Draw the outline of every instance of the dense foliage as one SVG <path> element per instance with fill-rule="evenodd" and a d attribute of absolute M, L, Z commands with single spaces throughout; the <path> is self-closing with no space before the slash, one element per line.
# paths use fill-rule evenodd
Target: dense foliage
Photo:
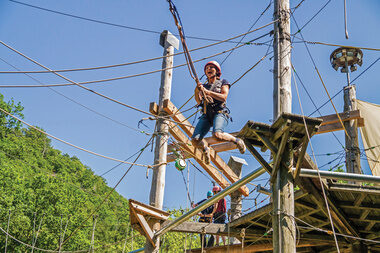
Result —
<path fill-rule="evenodd" d="M 0 251 L 4 251 L 6 246 L 8 252 L 31 252 L 31 248 L 9 237 L 6 244 L 6 232 L 9 224 L 9 234 L 13 236 L 22 242 L 43 249 L 56 250 L 63 235 L 65 239 L 88 217 L 103 200 L 111 189 L 106 184 L 104 179 L 94 174 L 92 170 L 81 163 L 79 159 L 62 153 L 52 147 L 51 142 L 45 135 L 35 129 L 23 128 L 18 121 L 0 112 L 0 228 Z M 97 252 L 121 252 L 144 247 L 145 238 L 129 228 L 129 213 L 127 201 L 115 191 L 94 215 L 65 243 L 63 250 L 70 251 L 82 250 L 89 251 L 91 240 L 94 231 L 94 249 L 98 248 Z M 178 252 L 183 251 L 185 240 L 185 235 L 173 233 L 167 235 L 164 239 L 164 252 Z M 0 107 L 21 119 L 23 107 L 12 100 L 5 103 L 3 97 L 0 93 Z M 193 237 L 193 245 L 200 243 Z M 178 216 L 180 211 L 174 211 L 173 215 Z M 96 226 L 93 232 L 94 222 Z"/>

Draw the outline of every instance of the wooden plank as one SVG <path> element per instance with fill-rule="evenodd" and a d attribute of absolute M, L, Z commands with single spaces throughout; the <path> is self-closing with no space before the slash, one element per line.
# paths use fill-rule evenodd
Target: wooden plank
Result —
<path fill-rule="evenodd" d="M 208 248 L 207 249 L 207 253 L 223 253 L 227 252 L 232 253 L 242 253 L 240 252 L 249 253 L 267 251 L 272 251 L 273 249 L 273 244 L 271 243 L 264 243 L 252 244 L 248 243 L 242 247 L 242 245 L 241 244 L 237 244 L 226 246 L 216 246 Z M 307 241 L 304 239 L 300 241 L 296 244 L 297 249 L 297 253 L 299 248 L 318 246 L 320 246 L 333 245 L 333 241 L 329 242 Z M 192 250 L 188 250 L 185 252 L 192 253 L 201 253 L 203 249 L 190 249 Z M 267 240 L 267 237 L 262 238 L 266 240 Z M 205 249 L 204 252 L 206 252 Z"/>
<path fill-rule="evenodd" d="M 236 144 L 235 144 L 231 142 L 223 142 L 225 143 L 221 143 L 214 145 L 210 146 L 215 150 L 216 153 L 237 149 Z M 177 157 L 175 154 L 171 153 L 167 155 L 167 162 L 174 162 Z M 184 158 L 191 158 L 191 155 L 185 153 Z"/>
<path fill-rule="evenodd" d="M 350 111 L 339 113 L 339 115 L 342 121 L 347 121 L 360 118 L 360 111 L 358 110 L 353 110 L 355 111 Z M 323 117 L 318 117 L 318 118 L 323 120 L 321 124 L 321 126 L 335 123 L 340 122 L 339 117 L 338 119 L 337 114 L 330 114 L 332 115 L 321 116 Z"/>
<path fill-rule="evenodd" d="M 335 205 L 330 196 L 326 196 L 330 209 L 330 213 L 335 225 L 337 225 L 338 230 L 342 233 L 356 236 L 358 237 L 359 235 L 357 231 L 351 224 L 345 216 Z M 324 199 L 321 195 L 321 191 L 315 187 L 314 183 L 310 179 L 304 178 L 299 178 L 297 181 L 301 188 L 305 191 L 309 192 L 313 197 L 314 201 L 324 214 L 328 217 L 328 212 L 325 203 Z"/>
<path fill-rule="evenodd" d="M 282 136 L 282 137 L 278 150 L 278 152 L 274 154 L 275 158 L 274 159 L 272 170 L 271 181 L 276 179 L 277 174 L 279 166 L 281 162 L 282 155 L 285 149 L 285 147 L 288 141 L 289 134 L 289 130 L 287 130 Z"/>
<path fill-rule="evenodd" d="M 207 137 L 203 139 L 210 145 L 212 145 L 225 142 L 225 141 L 218 140 L 218 139 L 213 136 L 211 137 Z M 233 133 L 228 133 L 231 135 L 235 137 L 240 133 L 238 132 L 231 132 Z"/>
<path fill-rule="evenodd" d="M 219 173 L 219 171 L 210 164 L 206 164 L 204 154 L 199 148 L 193 146 L 190 140 L 185 135 L 174 123 L 169 121 L 168 123 L 169 127 L 169 131 L 174 138 L 181 144 L 182 148 L 189 153 L 223 189 L 230 185 L 226 179 Z M 235 173 L 229 167 L 210 146 L 210 155 L 211 159 L 216 166 L 221 170 L 226 177 L 233 183 L 239 180 Z M 168 102 L 164 102 L 164 110 L 169 113 L 173 115 L 177 115 L 178 118 L 181 113 L 175 113 L 176 111 L 174 105 L 170 106 L 169 100 Z M 246 186 L 242 186 L 239 190 L 244 196 L 249 196 L 249 190 Z M 154 111 L 155 108 L 157 110 L 158 106 L 151 105 L 150 107 L 152 113 L 156 113 Z"/>
<path fill-rule="evenodd" d="M 158 219 L 165 220 L 169 218 L 170 214 L 167 212 L 161 210 L 152 206 L 144 204 L 140 202 L 133 200 L 134 199 L 129 199 L 129 203 L 130 209 L 134 209 L 136 213 L 140 213 L 154 217 Z"/>
<path fill-rule="evenodd" d="M 372 186 L 366 186 L 350 184 L 330 184 L 328 188 L 329 191 L 343 192 L 358 193 L 362 193 L 376 195 L 380 195 L 380 187 Z"/>
<path fill-rule="evenodd" d="M 178 124 L 183 131 L 190 137 L 191 137 L 194 131 L 195 127 L 191 125 L 186 118 L 176 107 L 169 99 L 167 99 L 163 101 L 163 109 L 166 113 L 170 114 L 169 115 L 173 120 L 183 124 Z"/>
<path fill-rule="evenodd" d="M 294 173 L 293 176 L 295 178 L 299 177 L 301 166 L 302 163 L 306 152 L 309 140 L 307 135 L 305 135 L 301 142 L 302 144 L 301 149 L 298 154 L 298 156 L 296 164 L 296 168 Z"/>
<path fill-rule="evenodd" d="M 145 219 L 144 216 L 138 213 L 136 213 L 136 217 L 139 222 L 145 233 L 145 237 L 151 242 L 154 247 L 155 247 L 155 244 L 153 240 L 154 233 L 153 232 L 149 226 L 149 225 Z"/>
<path fill-rule="evenodd" d="M 251 145 L 250 140 L 244 140 L 245 143 L 247 148 L 256 159 L 264 168 L 269 174 L 271 174 L 273 169 L 272 168 L 259 153 L 255 148 Z"/>
<path fill-rule="evenodd" d="M 365 199 L 367 195 L 365 194 L 360 194 L 358 198 L 355 200 L 353 204 L 355 207 L 360 206 L 360 205 L 364 199 Z"/>
<path fill-rule="evenodd" d="M 204 223 L 200 222 L 184 222 L 173 228 L 170 232 L 196 233 L 202 233 L 203 230 L 207 234 L 220 235 L 224 236 L 228 236 L 228 234 L 233 237 L 239 237 L 242 229 L 232 228 L 228 228 L 227 224 Z M 266 231 L 264 230 L 250 229 L 246 229 L 245 233 L 249 237 L 260 237 Z M 167 221 L 162 224 L 162 228 L 168 225 L 173 221 Z"/>
<path fill-rule="evenodd" d="M 290 120 L 285 120 L 287 121 L 283 124 L 282 124 L 280 128 L 276 130 L 276 131 L 272 136 L 270 139 L 272 142 L 276 142 L 277 138 L 278 139 L 290 128 L 291 122 Z"/>
<path fill-rule="evenodd" d="M 193 157 L 220 186 L 224 189 L 230 185 L 228 182 L 218 170 L 210 164 L 206 164 L 204 154 L 200 149 L 193 146 L 191 142 L 175 124 L 169 121 L 169 130 L 171 134 L 175 139 L 181 143 L 183 143 L 182 147 L 193 156 Z M 223 166 L 219 168 L 227 177 L 233 183 L 237 181 L 238 179 L 229 166 L 223 162 L 223 160 L 218 156 L 212 148 L 210 148 L 210 152 L 211 160 L 219 166 Z M 249 196 L 249 190 L 246 186 L 242 186 L 239 190 L 244 196 Z"/>
<path fill-rule="evenodd" d="M 265 146 L 272 152 L 276 154 L 278 153 L 278 149 L 267 137 L 262 134 L 258 133 L 256 131 L 254 132 L 258 139 L 262 141 Z"/>
<path fill-rule="evenodd" d="M 335 122 L 337 123 L 328 124 L 321 126 L 315 134 L 319 134 L 331 132 L 336 131 L 343 130 L 343 127 L 341 123 L 339 122 Z M 358 127 L 364 127 L 364 119 L 360 118 L 358 120 Z"/>
<path fill-rule="evenodd" d="M 252 220 L 257 218 L 263 215 L 269 215 L 272 210 L 272 204 L 270 203 L 245 215 L 229 223 L 231 227 L 236 227 L 241 225 Z M 294 199 L 298 201 L 300 199 L 308 195 L 308 193 L 300 190 L 299 190 L 294 193 Z"/>
<path fill-rule="evenodd" d="M 218 170 L 211 165 L 210 164 L 206 164 L 204 155 L 202 151 L 192 145 L 188 145 L 192 143 L 191 142 L 185 135 L 174 123 L 170 122 L 169 123 L 169 130 L 172 136 L 178 141 L 183 144 L 182 148 L 190 154 L 205 170 L 223 189 L 229 186 L 230 185 L 228 182 Z"/>

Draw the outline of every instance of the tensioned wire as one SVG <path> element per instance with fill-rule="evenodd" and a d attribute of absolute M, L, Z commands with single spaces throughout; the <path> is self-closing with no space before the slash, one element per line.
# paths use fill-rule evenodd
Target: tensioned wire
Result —
<path fill-rule="evenodd" d="M 153 140 L 154 136 L 151 136 L 151 137 L 146 144 L 134 161 L 119 180 L 109 193 L 106 196 L 102 201 L 88 216 L 78 227 L 74 229 L 72 233 L 64 240 L 60 247 L 61 247 L 67 243 L 74 234 L 79 231 L 80 227 L 81 229 L 85 224 L 100 208 L 106 201 L 115 190 L 116 188 L 122 181 L 128 173 L 132 168 L 134 164 L 135 164 L 142 154 L 144 152 L 145 148 L 149 146 L 151 141 Z"/>
<path fill-rule="evenodd" d="M 75 253 L 88 252 L 88 249 L 78 250 L 73 251 L 51 250 L 39 248 L 24 242 L 19 239 L 8 233 L 1 227 L 0 226 L 0 231 L 7 235 L 9 237 L 13 240 L 29 248 L 33 248 L 36 250 L 44 252 L 57 253 Z M 125 238 L 117 242 L 112 243 L 101 246 L 98 247 L 93 249 L 94 250 L 100 249 L 111 246 L 116 245 L 120 243 L 130 239 L 131 237 L 135 237 L 135 235 L 133 235 L 128 238 Z"/>
<path fill-rule="evenodd" d="M 367 71 L 377 63 L 380 59 L 380 57 L 379 57 L 373 62 L 364 70 L 357 76 L 350 82 L 353 83 L 355 81 Z M 312 113 L 308 115 L 309 117 L 323 107 L 331 101 L 328 100 L 319 107 L 318 106 L 317 110 L 313 111 Z M 343 91 L 343 87 L 341 90 L 337 92 L 333 97 L 332 95 L 332 99 L 334 98 Z"/>
<path fill-rule="evenodd" d="M 311 141 L 311 137 L 307 126 L 305 118 L 301 101 L 298 89 L 298 87 L 294 74 L 292 75 L 294 80 L 297 94 L 302 115 L 305 129 L 310 145 L 311 150 L 313 155 L 314 162 L 316 165 L 317 170 L 320 184 L 322 191 L 327 211 L 329 218 L 330 223 L 333 233 L 336 246 L 338 253 L 340 252 L 338 242 L 336 236 L 334 225 L 331 215 L 330 210 L 325 191 L 320 174 L 318 165 L 316 159 L 314 149 Z"/>
<path fill-rule="evenodd" d="M 81 82 L 77 82 L 77 84 L 91 84 L 95 83 L 108 82 L 112 81 L 119 80 L 136 77 L 155 73 L 171 69 L 173 69 L 185 66 L 188 63 L 184 63 L 184 64 L 177 65 L 175 66 L 147 72 L 136 74 L 125 76 L 116 77 L 112 78 L 104 79 L 89 81 Z M 74 85 L 71 81 L 70 83 L 58 84 L 33 85 L 0 85 L 0 87 L 5 88 L 27 88 L 44 87 L 48 87 L 69 86 Z M 223 54 L 244 46 L 251 45 L 246 43 L 245 43 L 230 49 L 205 57 L 199 59 L 192 62 L 198 62 Z M 270 32 L 267 33 L 259 37 L 252 40 L 252 41 L 257 40 L 270 34 Z M 62 76 L 53 70 L 50 70 L 50 73 L 54 73 L 57 75 Z"/>
<path fill-rule="evenodd" d="M 69 69 L 53 70 L 55 72 L 61 72 L 82 71 L 93 70 L 111 68 L 124 66 L 142 63 L 151 61 L 165 58 L 180 55 L 185 53 L 183 52 L 179 52 L 173 54 L 147 59 L 131 62 L 111 65 L 94 67 L 82 68 L 73 69 Z M 199 50 L 217 45 L 231 40 L 239 37 L 244 36 L 262 29 L 278 21 L 276 20 L 267 24 L 255 29 L 242 34 L 214 43 L 193 49 L 189 50 L 189 52 L 191 52 Z M 51 73 L 51 71 L 45 71 L 47 70 L 43 71 L 16 71 L 18 72 L 12 71 L 0 71 L 0 73 L 12 74 L 13 73 Z M 258 39 L 254 39 L 244 43 L 245 44 L 249 44 L 250 46 L 251 42 L 254 45 L 253 41 Z M 236 48 L 235 47 L 231 50 L 235 50 Z M 261 45 L 263 43 L 256 43 Z"/>
<path fill-rule="evenodd" d="M 26 6 L 41 10 L 70 17 L 84 20 L 111 26 L 133 30 L 157 34 L 161 34 L 161 32 L 135 27 L 128 26 L 114 23 L 112 23 L 100 20 L 93 19 L 71 14 L 53 10 L 33 5 L 13 0 L 9 0 L 9 1 L 20 4 Z M 188 36 L 188 38 L 201 40 L 210 41 L 215 41 L 219 42 L 221 40 L 215 39 L 198 37 L 192 36 Z M 229 43 L 237 43 L 233 41 L 232 41 Z M 173 35 L 178 36 L 178 33 Z"/>
<path fill-rule="evenodd" d="M 146 132 L 127 125 L 126 124 L 112 118 L 93 109 L 87 106 L 86 106 L 79 102 L 54 89 L 50 87 L 48 87 L 49 89 L 58 94 L 64 97 L 74 103 L 96 114 L 113 122 L 126 127 L 130 129 L 138 132 L 143 133 L 147 135 L 151 135 L 150 134 Z M 36 82 L 42 85 L 44 85 L 41 81 L 35 78 L 29 74 L 25 73 L 24 74 Z M 18 68 L 0 57 L 0 61 L 1 60 L 7 64 L 15 69 L 19 69 Z"/>
<path fill-rule="evenodd" d="M 91 154 L 97 156 L 110 160 L 116 161 L 125 164 L 133 165 L 150 168 L 158 166 L 162 165 L 161 164 L 149 165 L 138 164 L 124 161 L 119 159 L 114 158 L 97 153 L 78 146 L 70 143 L 64 140 L 54 136 L 34 126 L 15 116 L 1 108 L 0 107 L 0 111 L 20 122 L 41 133 L 52 138 L 65 144 L 80 150 Z M 153 134 L 152 137 L 154 136 Z"/>

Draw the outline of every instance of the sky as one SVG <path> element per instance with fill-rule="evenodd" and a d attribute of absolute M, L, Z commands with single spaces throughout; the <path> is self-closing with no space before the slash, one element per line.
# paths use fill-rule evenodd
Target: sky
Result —
<path fill-rule="evenodd" d="M 18 2 L 6 0 L 0 0 L 0 40 L 36 61 L 53 70 L 82 68 L 104 66 L 138 61 L 162 56 L 164 50 L 159 44 L 159 36 L 163 29 L 178 34 L 166 0 L 124 1 L 87 0 L 77 1 L 39 0 Z M 51 73 L 17 74 L 0 73 L 0 92 L 8 100 L 12 98 L 24 106 L 25 121 L 41 128 L 47 132 L 70 143 L 107 156 L 123 160 L 138 152 L 151 137 L 141 132 L 153 133 L 155 121 L 144 120 L 139 126 L 139 121 L 148 116 L 98 96 L 77 86 L 28 88 L 7 88 L 2 86 L 57 84 L 68 82 Z M 380 2 L 375 0 L 347 1 L 347 10 L 349 39 L 345 39 L 343 1 L 316 1 L 306 0 L 294 11 L 294 17 L 300 27 L 307 24 L 301 31 L 305 40 L 361 47 L 379 48 Z M 270 0 L 244 1 L 176 0 L 175 4 L 180 15 L 190 50 L 247 32 L 262 13 L 253 30 L 272 21 L 273 5 L 262 15 Z M 232 132 L 239 131 L 248 120 L 271 124 L 273 103 L 273 61 L 271 53 L 267 58 L 245 76 L 231 88 L 228 103 L 233 120 L 225 131 Z M 157 102 L 161 73 L 157 72 L 137 77 L 85 85 L 86 87 L 141 110 L 148 111 L 150 102 Z M 183 175 L 170 163 L 166 171 L 164 210 L 189 206 L 184 181 L 188 176 L 191 200 L 197 201 L 205 197 L 206 193 L 212 186 L 210 179 L 189 165 Z M 303 112 L 308 115 L 316 109 L 305 91 L 306 88 L 317 107 L 329 100 L 298 32 L 292 46 L 292 62 L 305 88 L 297 80 Z M 235 50 L 222 65 L 222 77 L 233 82 L 265 55 L 268 49 L 266 43 L 272 39 L 268 35 L 256 41 L 265 45 L 245 45 Z M 63 72 L 62 75 L 76 82 L 99 80 L 148 72 L 161 69 L 162 59 L 115 68 L 86 71 Z M 346 76 L 330 67 L 329 56 L 336 47 L 308 44 L 310 52 L 331 96 L 339 92 L 346 84 Z M 331 134 L 324 134 L 313 137 L 311 142 L 319 165 L 323 170 L 344 163 L 338 156 L 343 149 L 340 143 L 344 144 L 344 132 L 335 132 L 337 139 Z M 122 195 L 148 204 L 152 172 L 144 167 L 134 166 L 116 189 Z M 376 63 L 355 81 L 358 99 L 379 104 L 380 100 L 378 74 L 380 63 Z M 117 166 L 117 162 L 94 156 L 52 139 L 54 147 L 71 156 L 76 156 L 98 176 Z M 178 108 L 191 97 L 195 84 L 185 66 L 173 70 L 171 100 Z M 0 71 L 38 71 L 40 67 L 0 44 Z M 240 38 L 190 53 L 194 61 L 235 47 Z M 242 155 L 235 151 L 221 153 L 226 162 L 231 155 L 243 158 L 249 163 L 243 167 L 243 176 L 260 166 L 249 153 Z M 129 166 L 121 165 L 103 176 L 110 188 L 114 186 Z M 365 50 L 363 64 L 350 78 L 353 79 L 380 57 L 379 52 Z M 292 113 L 301 114 L 294 81 L 292 79 Z M 137 162 L 148 165 L 154 163 L 150 145 Z M 268 33 L 274 28 L 270 26 L 246 36 L 242 41 L 246 42 Z M 254 192 L 244 202 L 243 209 L 255 208 L 254 198 L 258 195 Z M 332 99 L 339 112 L 343 110 L 343 92 Z M 253 190 L 256 184 L 265 184 L 269 175 L 264 175 L 247 186 Z M 324 115 L 336 113 L 329 102 L 319 110 Z M 194 64 L 200 77 L 203 73 L 203 66 L 209 59 Z M 196 111 L 190 107 L 196 105 L 193 99 L 183 110 L 190 109 L 185 115 L 189 116 Z M 185 60 L 182 54 L 174 57 L 174 65 L 183 64 Z M 221 54 L 210 59 L 222 62 L 228 54 Z M 365 173 L 369 173 L 368 163 L 362 159 L 362 167 Z M 292 18 L 291 23 L 292 34 L 298 30 Z M 325 7 L 315 18 L 308 22 L 327 2 Z M 264 196 L 258 196 L 258 202 L 266 203 Z M 300 1 L 291 1 L 291 8 L 297 6 Z M 269 155 L 265 152 L 264 157 L 269 160 Z M 49 9 L 56 12 L 46 11 L 41 8 Z M 39 9 L 24 4 L 35 5 Z M 313 154 L 309 146 L 308 153 Z"/>

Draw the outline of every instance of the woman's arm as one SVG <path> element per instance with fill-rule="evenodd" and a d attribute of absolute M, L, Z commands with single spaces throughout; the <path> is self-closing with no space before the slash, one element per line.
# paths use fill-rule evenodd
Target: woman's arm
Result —
<path fill-rule="evenodd" d="M 229 86 L 227 85 L 223 85 L 221 88 L 221 93 L 217 93 L 217 92 L 210 91 L 206 89 L 202 86 L 201 90 L 203 90 L 204 94 L 213 98 L 219 101 L 226 102 L 228 96 L 229 90 Z"/>

